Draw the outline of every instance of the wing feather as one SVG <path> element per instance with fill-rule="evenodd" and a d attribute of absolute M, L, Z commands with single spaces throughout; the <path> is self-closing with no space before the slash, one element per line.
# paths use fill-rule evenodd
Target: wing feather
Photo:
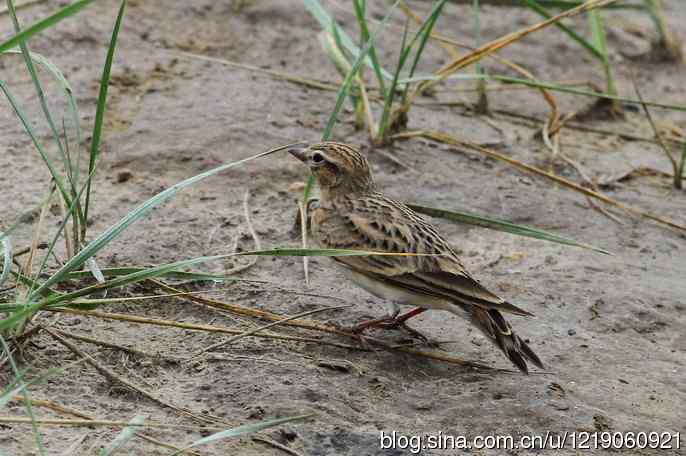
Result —
<path fill-rule="evenodd" d="M 360 273 L 370 275 L 388 284 L 419 294 L 447 299 L 463 305 L 473 305 L 486 309 L 493 309 L 513 314 L 531 316 L 532 314 L 502 299 L 485 288 L 468 273 L 449 244 L 431 225 L 410 209 L 399 203 L 376 195 L 368 200 L 358 199 L 345 213 L 344 220 L 334 220 L 339 226 L 342 221 L 347 229 L 338 231 L 332 230 L 322 230 L 330 234 L 319 240 L 328 247 L 338 247 L 389 252 L 427 254 L 432 254 L 437 256 L 395 256 L 335 257 L 336 261 Z"/>

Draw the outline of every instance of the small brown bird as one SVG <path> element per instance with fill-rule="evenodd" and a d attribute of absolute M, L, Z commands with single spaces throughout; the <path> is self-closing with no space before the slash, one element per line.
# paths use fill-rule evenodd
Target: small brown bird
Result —
<path fill-rule="evenodd" d="M 386 197 L 376 189 L 367 159 L 351 146 L 334 142 L 324 142 L 315 144 L 299 144 L 289 149 L 290 153 L 309 166 L 318 183 L 321 193 L 319 203 L 310 212 L 311 231 L 313 237 L 322 248 L 335 248 L 421 254 L 417 256 L 348 256 L 334 257 L 335 262 L 343 267 L 352 281 L 370 293 L 387 301 L 391 306 L 391 315 L 356 325 L 355 330 L 360 331 L 370 327 L 405 327 L 406 320 L 428 309 L 446 310 L 466 319 L 481 330 L 523 373 L 528 373 L 526 360 L 543 369 L 539 358 L 523 340 L 515 334 L 501 312 L 527 316 L 532 314 L 509 303 L 487 290 L 468 273 L 450 245 L 433 226 L 405 205 Z M 399 316 L 398 304 L 418 306 L 413 310 Z"/>

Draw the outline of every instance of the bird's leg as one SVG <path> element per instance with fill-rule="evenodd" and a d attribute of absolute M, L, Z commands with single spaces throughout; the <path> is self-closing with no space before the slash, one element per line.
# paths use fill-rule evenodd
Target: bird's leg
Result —
<path fill-rule="evenodd" d="M 399 327 L 407 327 L 405 322 L 409 319 L 426 311 L 428 309 L 422 308 L 417 308 L 400 315 L 396 315 L 378 322 L 376 326 L 379 326 L 387 329 L 391 329 Z"/>
<path fill-rule="evenodd" d="M 399 324 L 404 324 L 407 320 L 424 312 L 428 309 L 425 308 L 416 308 L 412 310 L 407 312 L 406 313 L 396 317 L 394 320 Z"/>
<path fill-rule="evenodd" d="M 399 308 L 395 307 L 391 314 L 383 317 L 362 322 L 349 329 L 353 333 L 360 335 L 362 337 L 363 332 L 370 328 L 393 329 L 401 330 L 429 345 L 433 345 L 430 339 L 420 332 L 410 327 L 406 323 L 407 320 L 428 310 L 424 308 L 416 308 L 399 316 Z"/>
<path fill-rule="evenodd" d="M 378 318 L 364 321 L 350 328 L 350 331 L 357 334 L 361 333 L 370 328 L 379 327 L 386 328 L 387 325 L 392 324 L 396 320 L 398 312 L 396 312 L 393 314 Z"/>
<path fill-rule="evenodd" d="M 354 326 L 342 329 L 355 335 L 358 341 L 362 346 L 371 351 L 374 351 L 364 334 L 367 329 L 384 325 L 384 323 L 392 322 L 397 316 L 398 312 L 379 318 L 364 321 Z"/>
<path fill-rule="evenodd" d="M 432 346 L 430 339 L 420 332 L 410 327 L 406 323 L 407 320 L 428 310 L 424 308 L 416 308 L 401 315 L 397 315 L 390 320 L 386 320 L 377 324 L 377 326 L 386 329 L 399 329 L 404 331 L 414 337 Z"/>

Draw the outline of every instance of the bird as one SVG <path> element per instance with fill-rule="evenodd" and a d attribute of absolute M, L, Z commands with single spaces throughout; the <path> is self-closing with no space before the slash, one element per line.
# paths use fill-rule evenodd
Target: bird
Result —
<path fill-rule="evenodd" d="M 529 316 L 533 314 L 512 304 L 488 290 L 469 273 L 450 244 L 433 225 L 407 206 L 386 196 L 377 189 L 368 160 L 355 147 L 337 142 L 327 141 L 315 143 L 297 143 L 288 148 L 288 152 L 309 167 L 320 189 L 319 200 L 310 206 L 308 217 L 311 236 L 321 248 L 349 249 L 410 255 L 332 256 L 351 281 L 371 294 L 386 301 L 389 307 L 389 315 L 361 323 L 352 329 L 358 334 L 371 327 L 386 328 L 409 328 L 405 324 L 408 319 L 428 310 L 444 310 L 463 318 L 476 327 L 503 352 L 512 363 L 524 374 L 528 374 L 527 361 L 543 370 L 543 363 L 525 341 L 515 333 L 503 314 Z M 410 305 L 416 308 L 401 315 L 399 305 Z"/>

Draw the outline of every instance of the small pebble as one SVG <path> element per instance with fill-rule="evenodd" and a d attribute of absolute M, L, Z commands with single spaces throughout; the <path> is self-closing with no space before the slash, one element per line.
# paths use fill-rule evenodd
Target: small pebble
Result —
<path fill-rule="evenodd" d="M 128 170 L 121 170 L 123 171 L 118 172 L 116 176 L 116 179 L 117 183 L 122 183 L 126 182 L 132 178 L 133 176 L 132 172 Z"/>

